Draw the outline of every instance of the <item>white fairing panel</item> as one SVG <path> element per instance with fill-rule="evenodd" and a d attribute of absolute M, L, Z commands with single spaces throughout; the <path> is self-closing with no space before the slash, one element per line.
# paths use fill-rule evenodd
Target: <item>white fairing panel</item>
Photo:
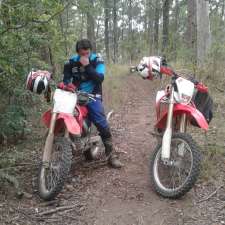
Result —
<path fill-rule="evenodd" d="M 165 97 L 165 91 L 163 90 L 161 90 L 157 92 L 156 97 L 156 103 L 157 103 L 161 100 L 164 95 Z"/>
<path fill-rule="evenodd" d="M 77 101 L 77 95 L 74 93 L 68 92 L 60 89 L 56 89 L 55 93 L 54 94 L 53 101 L 54 103 L 53 112 L 60 113 L 64 113 L 73 114 Z"/>
<path fill-rule="evenodd" d="M 195 88 L 194 84 L 190 81 L 180 77 L 176 80 L 176 83 L 178 91 L 174 93 L 175 100 L 180 103 L 189 104 L 191 100 L 194 93 Z"/>

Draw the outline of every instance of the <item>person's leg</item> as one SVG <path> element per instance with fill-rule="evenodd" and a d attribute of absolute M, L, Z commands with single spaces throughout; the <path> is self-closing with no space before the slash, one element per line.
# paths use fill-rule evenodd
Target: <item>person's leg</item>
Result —
<path fill-rule="evenodd" d="M 89 117 L 90 119 L 94 124 L 97 128 L 100 135 L 102 139 L 105 149 L 106 156 L 108 157 L 109 163 L 112 167 L 117 168 L 118 168 L 122 167 L 122 163 L 119 161 L 118 157 L 115 153 L 113 146 L 112 139 L 112 137 L 109 125 L 106 118 L 103 105 L 101 100 L 100 99 L 96 99 L 96 101 L 92 101 L 87 105 L 89 113 Z"/>

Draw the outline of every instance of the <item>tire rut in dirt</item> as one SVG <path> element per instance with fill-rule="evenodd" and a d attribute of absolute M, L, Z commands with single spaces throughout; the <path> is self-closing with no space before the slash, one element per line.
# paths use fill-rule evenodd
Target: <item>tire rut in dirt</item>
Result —
<path fill-rule="evenodd" d="M 199 148 L 199 147 L 189 134 L 183 133 L 175 133 L 172 137 L 172 139 L 181 139 L 185 141 L 189 146 L 192 154 L 193 163 L 189 175 L 182 186 L 176 190 L 166 191 L 160 187 L 159 186 L 156 181 L 154 173 L 154 165 L 158 152 L 161 148 L 161 143 L 157 145 L 157 146 L 153 152 L 150 159 L 150 181 L 153 188 L 158 194 L 166 198 L 176 199 L 180 198 L 186 194 L 193 186 L 197 180 L 200 172 L 201 166 L 201 154 Z"/>
<path fill-rule="evenodd" d="M 41 180 L 41 172 L 43 167 L 43 163 L 41 163 L 39 167 L 38 178 L 38 193 L 41 198 L 46 201 L 54 199 L 61 191 L 63 187 L 71 168 L 72 160 L 72 147 L 68 139 L 64 137 L 57 137 L 54 141 L 54 145 L 60 145 L 63 150 L 62 153 L 61 160 L 62 158 L 61 163 L 59 175 L 59 179 L 58 179 L 56 184 L 54 188 L 53 188 L 48 192 L 42 189 Z"/>

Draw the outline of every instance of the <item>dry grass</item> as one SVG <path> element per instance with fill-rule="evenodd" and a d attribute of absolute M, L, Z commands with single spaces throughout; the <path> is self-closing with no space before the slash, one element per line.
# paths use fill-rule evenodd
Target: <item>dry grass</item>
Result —
<path fill-rule="evenodd" d="M 103 86 L 103 89 L 104 103 L 107 109 L 112 110 L 110 109 L 116 110 L 121 106 L 123 105 L 123 97 L 121 94 L 124 87 L 125 81 L 126 83 L 126 78 L 129 74 L 129 66 L 127 65 L 107 65 L 107 70 Z"/>
<path fill-rule="evenodd" d="M 209 132 L 205 133 L 199 129 L 194 130 L 194 138 L 202 148 L 204 153 L 203 166 L 201 178 L 205 181 L 209 181 L 221 179 L 224 175 L 225 167 L 225 87 L 225 69 L 222 63 L 216 64 L 208 64 L 201 68 L 196 70 L 196 74 L 197 79 L 201 81 L 208 86 L 209 92 L 214 102 L 214 111 L 213 109 L 214 116 L 211 122 L 209 128 Z M 185 71 L 189 72 L 193 71 L 193 68 Z M 179 69 L 183 67 L 178 65 Z"/>

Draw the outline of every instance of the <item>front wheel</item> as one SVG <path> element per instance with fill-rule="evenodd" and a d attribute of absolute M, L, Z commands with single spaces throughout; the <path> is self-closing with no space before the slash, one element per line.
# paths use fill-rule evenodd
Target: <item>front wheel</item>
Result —
<path fill-rule="evenodd" d="M 185 133 L 177 133 L 172 136 L 171 143 L 171 155 L 169 161 L 166 162 L 161 159 L 161 155 L 162 143 L 158 144 L 153 153 L 150 164 L 150 174 L 153 187 L 157 193 L 164 197 L 169 198 L 176 199 L 181 197 L 191 189 L 195 183 L 198 177 L 200 172 L 201 162 L 201 155 L 199 149 L 197 145 L 193 140 L 191 136 Z"/>
<path fill-rule="evenodd" d="M 57 196 L 60 192 L 62 190 L 63 186 L 71 167 L 72 161 L 72 147 L 68 139 L 64 137 L 56 137 L 54 141 L 53 146 L 51 158 L 49 162 L 47 163 L 42 162 L 39 169 L 38 180 L 38 192 L 40 197 L 44 200 L 51 200 Z"/>

